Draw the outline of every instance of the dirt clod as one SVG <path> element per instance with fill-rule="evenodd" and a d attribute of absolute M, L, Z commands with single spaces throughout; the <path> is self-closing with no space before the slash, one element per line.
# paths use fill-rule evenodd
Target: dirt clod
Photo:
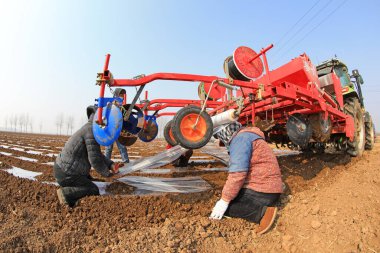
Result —
<path fill-rule="evenodd" d="M 320 221 L 314 220 L 311 222 L 311 226 L 313 229 L 317 229 L 321 227 L 322 223 Z"/>
<path fill-rule="evenodd" d="M 124 195 L 133 193 L 135 189 L 135 187 L 129 185 L 122 182 L 114 182 L 112 183 L 106 187 L 106 192 L 110 194 L 115 194 Z"/>

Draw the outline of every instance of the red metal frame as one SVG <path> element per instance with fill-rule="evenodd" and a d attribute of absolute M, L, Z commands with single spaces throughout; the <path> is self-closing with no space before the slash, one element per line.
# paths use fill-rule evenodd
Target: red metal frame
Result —
<path fill-rule="evenodd" d="M 121 86 L 139 86 L 148 84 L 156 80 L 164 80 L 213 83 L 211 82 L 219 81 L 240 88 L 240 93 L 244 98 L 244 106 L 239 121 L 246 123 L 253 123 L 255 115 L 265 119 L 265 112 L 270 111 L 271 117 L 273 112 L 273 118 L 276 122 L 285 124 L 288 116 L 295 113 L 309 114 L 321 112 L 324 112 L 326 117 L 330 116 L 333 123 L 333 133 L 345 133 L 347 137 L 352 139 L 354 134 L 354 128 L 353 119 L 349 116 L 343 113 L 339 107 L 341 103 L 338 97 L 339 106 L 333 98 L 319 88 L 319 83 L 315 68 L 305 53 L 273 71 L 269 70 L 266 53 L 273 45 L 261 50 L 257 57 L 261 56 L 264 63 L 265 73 L 263 76 L 255 80 L 246 81 L 234 80 L 215 76 L 175 73 L 156 73 L 142 77 L 138 79 L 111 79 L 108 68 L 110 56 L 111 55 L 107 54 L 103 72 L 100 93 L 100 97 L 104 97 L 104 90 L 106 83 L 110 86 L 114 87 Z M 167 108 L 179 107 L 184 107 L 188 105 L 194 105 L 201 106 L 206 103 L 205 107 L 211 109 L 207 112 L 212 116 L 224 109 L 239 107 L 236 103 L 225 96 L 219 101 L 212 101 L 180 99 L 156 99 L 149 101 L 149 105 L 144 112 L 145 116 L 150 111 L 160 111 Z M 157 117 L 168 116 L 174 116 L 174 112 L 157 113 Z M 102 123 L 101 115 L 102 109 L 100 108 L 98 116 L 98 123 Z M 339 80 L 334 80 L 334 85 L 340 86 Z M 250 94 L 254 95 L 254 102 L 250 101 Z M 147 90 L 145 94 L 145 100 L 149 99 Z M 140 108 L 144 107 L 144 104 L 136 104 Z"/>

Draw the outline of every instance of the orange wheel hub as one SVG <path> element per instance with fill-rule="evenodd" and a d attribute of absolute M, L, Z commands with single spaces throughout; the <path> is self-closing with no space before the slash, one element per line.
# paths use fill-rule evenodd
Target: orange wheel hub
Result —
<path fill-rule="evenodd" d="M 200 140 L 205 136 L 207 129 L 207 127 L 206 122 L 204 118 L 195 113 L 190 113 L 183 118 L 180 124 L 180 131 L 184 138 L 190 141 L 195 142 L 199 141 Z M 199 116 L 199 119 L 197 125 L 195 125 L 198 117 Z"/>

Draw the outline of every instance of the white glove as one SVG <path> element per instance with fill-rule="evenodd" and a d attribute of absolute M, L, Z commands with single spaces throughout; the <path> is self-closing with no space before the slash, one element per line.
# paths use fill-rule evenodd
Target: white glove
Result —
<path fill-rule="evenodd" d="M 212 211 L 212 212 L 209 218 L 212 219 L 216 219 L 220 220 L 223 216 L 227 209 L 228 208 L 229 202 L 227 202 L 222 199 L 220 199 L 216 204 Z"/>

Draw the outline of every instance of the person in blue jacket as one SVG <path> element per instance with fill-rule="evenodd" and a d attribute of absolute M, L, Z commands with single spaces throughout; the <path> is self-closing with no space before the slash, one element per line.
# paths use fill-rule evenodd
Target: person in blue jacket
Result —
<path fill-rule="evenodd" d="M 122 159 L 122 163 L 129 163 L 129 159 L 127 150 L 125 146 L 121 144 L 117 139 L 115 142 L 110 145 L 105 148 L 105 157 L 108 157 L 106 158 L 111 159 L 112 151 L 113 151 L 114 143 L 116 143 L 116 144 L 118 148 Z M 119 97 L 123 99 L 126 93 L 125 89 L 120 88 L 116 88 L 114 92 L 114 97 Z"/>

